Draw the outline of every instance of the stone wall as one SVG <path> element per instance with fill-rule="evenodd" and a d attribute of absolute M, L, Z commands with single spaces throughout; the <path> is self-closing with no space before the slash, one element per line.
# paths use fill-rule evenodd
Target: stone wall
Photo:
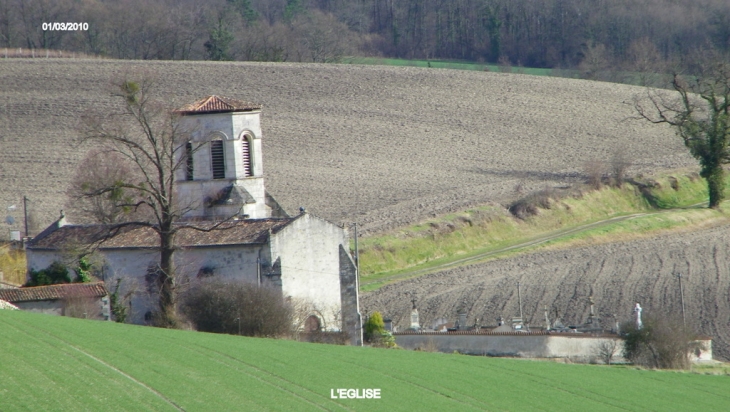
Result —
<path fill-rule="evenodd" d="M 485 334 L 463 333 L 459 334 L 441 333 L 426 333 L 422 334 L 395 334 L 396 342 L 401 348 L 412 349 L 436 350 L 440 352 L 451 353 L 456 352 L 473 355 L 536 358 L 568 358 L 576 362 L 590 362 L 597 358 L 598 346 L 605 342 L 620 340 L 616 337 L 606 336 L 581 336 L 570 334 L 516 333 L 494 334 Z M 624 361 L 620 356 L 622 344 L 618 346 L 615 361 Z"/>
<path fill-rule="evenodd" d="M 396 344 L 405 349 L 436 350 L 440 352 L 450 353 L 457 352 L 463 354 L 504 357 L 543 358 L 566 358 L 576 362 L 591 362 L 600 361 L 598 354 L 600 345 L 608 342 L 619 341 L 614 355 L 613 362 L 627 362 L 622 356 L 623 348 L 623 341 L 615 335 L 562 334 L 532 333 L 507 333 L 481 334 L 465 332 L 456 333 L 409 333 L 395 334 Z M 695 362 L 712 361 L 712 342 L 710 338 L 704 338 L 698 341 L 702 349 L 691 354 L 691 360 Z"/>
<path fill-rule="evenodd" d="M 327 221 L 305 213 L 289 224 L 279 232 L 272 235 L 270 242 L 271 248 L 271 259 L 275 261 L 279 260 L 281 265 L 281 282 L 283 295 L 305 300 L 317 309 L 317 314 L 323 322 L 323 327 L 327 330 L 339 330 L 341 326 L 342 309 L 341 304 L 340 271 L 340 260 L 339 249 L 341 245 L 347 245 L 347 234 L 342 228 Z"/>
<path fill-rule="evenodd" d="M 340 261 L 340 280 L 342 315 L 342 327 L 343 331 L 347 332 L 350 338 L 350 345 L 361 346 L 363 341 L 362 321 L 359 309 L 359 287 L 356 266 L 347 250 L 341 245 L 339 249 Z"/>

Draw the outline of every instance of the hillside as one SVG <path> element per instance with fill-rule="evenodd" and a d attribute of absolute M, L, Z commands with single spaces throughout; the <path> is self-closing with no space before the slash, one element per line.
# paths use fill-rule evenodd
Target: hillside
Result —
<path fill-rule="evenodd" d="M 337 222 L 359 222 L 366 233 L 411 223 L 431 215 L 461 209 L 471 205 L 513 197 L 518 182 L 527 190 L 562 184 L 579 176 L 586 161 L 610 158 L 619 147 L 631 156 L 636 167 L 647 169 L 678 167 L 695 164 L 669 129 L 626 119 L 633 114 L 629 102 L 642 88 L 598 82 L 497 73 L 349 65 L 187 62 L 149 62 L 104 60 L 0 59 L 0 207 L 16 206 L 12 228 L 19 228 L 22 221 L 22 196 L 28 196 L 31 213 L 38 229 L 54 220 L 66 202 L 64 193 L 75 168 L 87 148 L 74 145 L 79 116 L 91 108 L 112 109 L 108 88 L 110 80 L 126 73 L 144 70 L 157 75 L 163 96 L 175 108 L 211 93 L 263 103 L 264 163 L 267 188 L 288 211 L 304 206 L 313 213 Z"/>
<path fill-rule="evenodd" d="M 403 411 L 426 410 L 723 410 L 730 400 L 727 393 L 728 377 L 637 370 L 632 368 L 561 364 L 406 351 L 310 344 L 152 328 L 0 310 L 0 377 L 0 404 L 3 410 L 383 410 Z M 331 389 L 381 389 L 381 399 L 331 399 Z"/>
<path fill-rule="evenodd" d="M 614 313 L 621 322 L 631 319 L 634 302 L 641 303 L 645 315 L 652 314 L 681 316 L 681 300 L 677 273 L 682 273 L 687 324 L 699 333 L 713 337 L 713 353 L 716 358 L 730 360 L 730 288 L 729 267 L 730 226 L 724 225 L 693 232 L 668 234 L 650 239 L 597 245 L 561 250 L 547 250 L 458 268 L 399 282 L 361 296 L 361 308 L 370 313 L 377 310 L 392 318 L 401 328 L 408 327 L 412 292 L 416 294 L 422 324 L 428 325 L 442 316 L 453 321 L 458 308 L 463 305 L 468 312 L 468 322 L 472 325 L 478 316 L 484 325 L 496 324 L 496 318 L 502 316 L 507 319 L 519 314 L 517 285 L 520 281 L 524 318 L 532 325 L 544 326 L 544 306 L 550 310 L 550 318 L 554 321 L 556 309 L 565 324 L 581 324 L 588 316 L 588 296 L 594 296 L 596 313 L 612 326 Z"/>

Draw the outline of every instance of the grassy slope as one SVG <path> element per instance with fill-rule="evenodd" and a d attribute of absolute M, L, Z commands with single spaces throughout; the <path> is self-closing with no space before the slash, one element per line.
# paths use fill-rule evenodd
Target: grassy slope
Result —
<path fill-rule="evenodd" d="M 555 235 L 578 226 L 607 219 L 640 213 L 638 217 L 604 225 L 563 236 L 540 245 L 520 249 L 521 252 L 547 246 L 554 247 L 576 246 L 588 243 L 627 240 L 668 230 L 726 222 L 728 217 L 724 212 L 691 207 L 708 199 L 705 181 L 676 173 L 679 190 L 672 189 L 667 176 L 656 179 L 660 186 L 651 189 L 650 201 L 631 185 L 625 185 L 622 189 L 608 188 L 598 191 L 589 192 L 578 198 L 570 197 L 551 202 L 551 209 L 542 209 L 539 214 L 523 221 L 513 217 L 500 207 L 486 207 L 438 218 L 385 235 L 363 239 L 360 243 L 360 255 L 363 278 L 361 283 L 364 291 L 373 290 L 414 270 L 428 269 L 454 260 L 487 253 L 547 236 Z M 513 249 L 498 256 L 518 253 Z"/>
<path fill-rule="evenodd" d="M 498 72 L 505 69 L 497 65 L 460 61 L 438 60 L 417 60 L 386 58 L 364 57 L 352 57 L 343 59 L 342 64 L 349 64 L 381 65 L 394 66 L 420 67 L 427 68 L 440 68 L 462 70 L 491 71 Z M 515 66 L 511 66 L 508 71 L 516 73 L 543 76 L 551 76 L 553 73 L 552 69 L 534 68 L 530 68 Z"/>
<path fill-rule="evenodd" d="M 177 407 L 187 410 L 300 410 L 315 409 L 338 410 L 533 410 L 723 410 L 730 402 L 729 377 L 645 371 L 628 368 L 562 364 L 427 353 L 333 346 L 158 329 L 16 312 L 2 311 L 0 315 L 0 409 L 6 410 L 173 410 Z M 382 400 L 332 400 L 329 395 L 332 388 L 381 388 Z"/>

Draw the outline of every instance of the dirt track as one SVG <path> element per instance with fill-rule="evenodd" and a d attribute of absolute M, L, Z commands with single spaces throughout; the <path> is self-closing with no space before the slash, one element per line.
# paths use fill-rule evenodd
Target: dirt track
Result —
<path fill-rule="evenodd" d="M 523 181 L 527 190 L 568 181 L 578 175 L 588 159 L 609 159 L 617 147 L 623 147 L 640 167 L 651 169 L 695 164 L 670 130 L 636 121 L 624 121 L 633 112 L 627 102 L 643 89 L 614 84 L 509 74 L 414 68 L 339 65 L 188 62 L 141 62 L 93 60 L 9 60 L 0 61 L 0 207 L 21 204 L 23 194 L 29 197 L 40 228 L 56 218 L 65 201 L 64 192 L 84 149 L 72 146 L 79 115 L 91 107 L 111 108 L 107 85 L 115 76 L 142 68 L 157 74 L 165 98 L 176 108 L 210 93 L 263 103 L 264 160 L 267 188 L 290 212 L 304 206 L 313 213 L 337 222 L 359 221 L 364 232 L 381 230 L 486 201 L 498 201 L 511 196 L 517 183 Z"/>
<path fill-rule="evenodd" d="M 716 357 L 730 360 L 730 245 L 730 226 L 721 226 L 696 232 L 668 235 L 654 239 L 602 245 L 559 251 L 547 251 L 450 270 L 387 286 L 362 297 L 361 307 L 368 312 L 381 311 L 402 327 L 407 327 L 411 294 L 416 293 L 422 324 L 428 325 L 437 318 L 444 317 L 453 321 L 457 310 L 461 304 L 469 311 L 468 320 L 471 325 L 477 316 L 487 324 L 494 324 L 496 318 L 518 316 L 517 281 L 521 284 L 524 317 L 534 325 L 544 325 L 544 306 L 550 308 L 552 320 L 556 308 L 566 324 L 581 324 L 588 315 L 587 297 L 593 294 L 599 315 L 617 314 L 620 321 L 629 320 L 635 302 L 641 303 L 645 315 L 658 312 L 682 316 L 678 278 L 673 274 L 682 272 L 687 320 L 700 333 L 714 337 L 713 348 Z"/>

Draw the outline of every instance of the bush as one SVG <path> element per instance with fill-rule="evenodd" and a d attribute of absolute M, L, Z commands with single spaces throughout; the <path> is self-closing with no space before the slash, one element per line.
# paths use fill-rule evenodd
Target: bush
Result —
<path fill-rule="evenodd" d="M 273 337 L 290 336 L 293 326 L 293 311 L 291 307 L 284 299 L 280 291 L 272 288 L 249 283 L 211 279 L 204 279 L 191 284 L 190 289 L 182 295 L 180 308 L 183 315 L 200 331 L 217 333 L 238 334 L 246 336 Z"/>
<path fill-rule="evenodd" d="M 30 278 L 25 286 L 39 286 L 56 284 L 71 283 L 69 272 L 67 267 L 58 261 L 54 261 L 48 268 L 39 271 L 31 270 L 30 273 Z"/>
<path fill-rule="evenodd" d="M 669 369 L 687 369 L 691 366 L 690 355 L 697 347 L 697 335 L 683 327 L 682 321 L 670 316 L 658 317 L 649 316 L 644 320 L 642 329 L 637 329 L 634 322 L 629 322 L 622 325 L 623 336 L 625 340 L 624 351 L 624 357 L 634 364 L 652 368 Z"/>
<path fill-rule="evenodd" d="M 547 188 L 533 193 L 523 198 L 516 201 L 509 206 L 509 212 L 514 216 L 523 220 L 531 216 L 537 215 L 539 213 L 539 209 L 551 209 L 551 200 L 555 195 L 554 189 Z"/>
<path fill-rule="evenodd" d="M 368 319 L 364 326 L 364 337 L 365 341 L 376 347 L 395 348 L 397 347 L 395 339 L 390 332 L 386 331 L 382 315 L 376 310 Z"/>
<path fill-rule="evenodd" d="M 617 150 L 614 154 L 611 160 L 611 170 L 613 185 L 616 187 L 621 188 L 626 178 L 626 173 L 627 169 L 631 166 L 631 162 L 628 156 L 624 150 Z"/>
<path fill-rule="evenodd" d="M 87 257 L 80 257 L 78 263 L 78 267 L 76 271 L 77 273 L 77 277 L 76 282 L 83 283 L 87 283 L 91 282 L 91 277 L 92 265 Z"/>
<path fill-rule="evenodd" d="M 380 312 L 376 311 L 369 317 L 364 326 L 364 338 L 366 342 L 372 343 L 373 341 L 381 336 L 382 332 L 385 332 L 385 327 L 384 322 L 382 316 Z"/>
<path fill-rule="evenodd" d="M 600 190 L 602 186 L 604 177 L 607 171 L 607 167 L 605 163 L 597 159 L 593 159 L 584 163 L 584 172 L 586 176 L 586 183 L 594 189 L 596 190 Z M 623 176 L 620 177 L 623 179 Z"/>

